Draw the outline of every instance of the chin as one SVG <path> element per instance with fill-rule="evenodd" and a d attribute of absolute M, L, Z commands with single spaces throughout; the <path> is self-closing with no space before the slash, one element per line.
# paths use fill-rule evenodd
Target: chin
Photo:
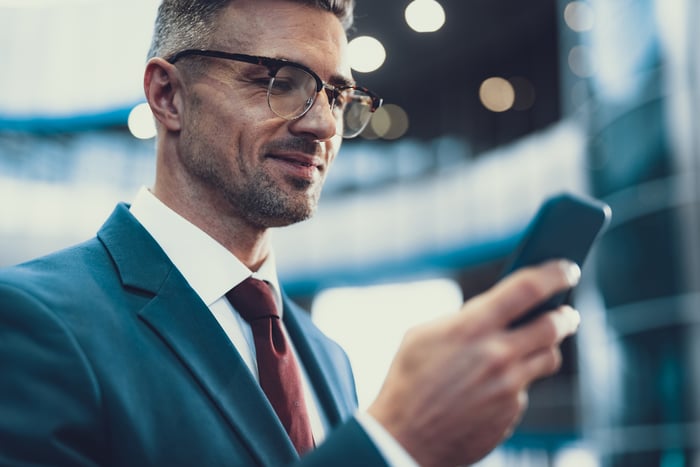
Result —
<path fill-rule="evenodd" d="M 316 211 L 315 207 L 309 208 L 303 210 L 299 210 L 289 214 L 289 215 L 282 219 L 280 219 L 280 226 L 285 226 L 294 224 L 305 221 L 309 219 L 314 215 Z"/>
<path fill-rule="evenodd" d="M 309 219 L 316 213 L 317 203 L 304 203 L 293 206 L 281 203 L 273 207 L 268 205 L 267 208 L 273 208 L 259 211 L 252 217 L 257 217 L 261 227 L 273 228 L 289 226 Z"/>

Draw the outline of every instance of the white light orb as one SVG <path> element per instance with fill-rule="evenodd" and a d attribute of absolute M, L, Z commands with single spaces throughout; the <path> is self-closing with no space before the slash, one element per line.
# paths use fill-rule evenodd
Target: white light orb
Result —
<path fill-rule="evenodd" d="M 583 78 L 591 77 L 595 74 L 596 70 L 593 54 L 589 46 L 582 45 L 576 45 L 570 50 L 568 56 L 568 62 L 570 70 L 577 76 Z"/>
<path fill-rule="evenodd" d="M 351 67 L 356 71 L 368 73 L 376 70 L 383 64 L 386 58 L 386 52 L 384 47 L 380 41 L 373 37 L 369 36 L 359 36 L 350 41 L 348 45 L 348 49 Z"/>
<path fill-rule="evenodd" d="M 587 3 L 580 1 L 572 1 L 564 8 L 564 19 L 568 27 L 574 31 L 579 32 L 589 31 L 593 29 L 595 22 L 595 16 L 593 8 Z"/>
<path fill-rule="evenodd" d="M 434 32 L 440 29 L 445 24 L 445 13 L 443 7 L 436 0 L 414 0 L 405 8 L 405 18 L 408 25 L 416 32 Z"/>
<path fill-rule="evenodd" d="M 128 127 L 133 136 L 139 139 L 149 139 L 156 136 L 156 129 L 153 115 L 150 108 L 147 103 L 141 103 L 134 107 L 131 111 L 128 117 Z"/>

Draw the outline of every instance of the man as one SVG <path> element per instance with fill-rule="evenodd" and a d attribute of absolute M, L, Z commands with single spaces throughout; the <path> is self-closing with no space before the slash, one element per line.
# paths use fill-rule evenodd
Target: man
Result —
<path fill-rule="evenodd" d="M 142 190 L 131 205 L 119 205 L 94 239 L 70 249 L 0 272 L 0 465 L 136 466 L 251 465 L 455 465 L 476 462 L 510 434 L 526 405 L 526 391 L 531 381 L 554 372 L 559 366 L 558 344 L 577 328 L 578 313 L 564 306 L 519 329 L 508 329 L 508 323 L 554 292 L 574 286 L 579 270 L 567 262 L 554 262 L 518 272 L 469 302 L 455 315 L 416 328 L 407 334 L 378 397 L 366 413 L 357 413 L 352 375 L 344 353 L 315 329 L 306 316 L 279 291 L 268 229 L 298 222 L 314 213 L 324 179 L 345 136 L 355 135 L 379 103 L 375 95 L 353 84 L 347 59 L 345 32 L 352 20 L 352 1 L 235 0 L 231 1 L 165 0 L 159 11 L 150 59 L 145 70 L 144 89 L 158 126 L 156 181 L 151 190 Z M 307 409 L 292 420 L 308 422 L 313 446 L 301 449 L 264 387 L 256 330 L 242 318 L 241 305 L 228 293 L 252 275 L 266 280 L 282 305 L 283 334 L 290 339 L 304 396 L 293 404 Z"/>

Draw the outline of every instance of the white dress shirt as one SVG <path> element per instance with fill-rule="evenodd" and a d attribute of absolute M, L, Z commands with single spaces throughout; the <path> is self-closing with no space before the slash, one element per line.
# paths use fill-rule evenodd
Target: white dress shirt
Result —
<path fill-rule="evenodd" d="M 192 288 L 210 310 L 256 379 L 258 375 L 253 336 L 250 326 L 233 308 L 224 295 L 250 275 L 265 281 L 271 285 L 280 311 L 282 302 L 274 255 L 270 254 L 258 271 L 252 273 L 240 260 L 214 239 L 161 202 L 144 186 L 138 193 L 129 210 L 155 240 Z M 357 413 L 356 417 L 391 465 L 410 466 L 417 465 L 396 441 L 386 432 L 382 426 L 366 413 Z M 319 409 L 320 405 L 302 362 L 297 356 L 302 375 L 302 382 L 313 434 L 317 445 L 322 442 L 329 427 L 327 419 L 321 416 Z M 292 349 L 296 357 L 296 349 L 289 338 Z"/>

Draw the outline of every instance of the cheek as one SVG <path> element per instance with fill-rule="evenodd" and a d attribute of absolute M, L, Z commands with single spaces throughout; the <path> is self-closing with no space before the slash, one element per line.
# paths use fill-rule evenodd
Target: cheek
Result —
<path fill-rule="evenodd" d="M 251 113 L 246 116 L 240 115 L 230 121 L 226 129 L 227 134 L 224 136 L 230 144 L 241 153 L 240 157 L 244 159 L 251 159 L 256 157 L 259 153 L 261 148 L 273 132 L 270 125 L 263 121 L 257 119 Z"/>
<path fill-rule="evenodd" d="M 333 162 L 334 162 L 335 158 L 340 150 L 343 141 L 342 136 L 336 135 L 330 140 L 327 150 L 329 155 L 328 163 L 329 169 Z"/>

